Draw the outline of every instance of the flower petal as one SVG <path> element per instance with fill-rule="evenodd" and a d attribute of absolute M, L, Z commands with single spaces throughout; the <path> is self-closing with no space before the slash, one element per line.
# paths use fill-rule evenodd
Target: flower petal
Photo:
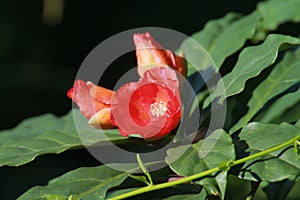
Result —
<path fill-rule="evenodd" d="M 112 123 L 119 127 L 120 132 L 125 136 L 132 134 L 138 134 L 145 138 L 155 139 L 166 135 L 177 126 L 181 118 L 181 105 L 179 93 L 179 83 L 176 74 L 172 69 L 163 67 L 155 67 L 145 72 L 144 76 L 137 82 L 129 83 L 124 85 L 113 95 L 112 106 Z"/>
<path fill-rule="evenodd" d="M 151 37 L 150 33 L 146 32 L 147 33 L 139 34 L 134 34 L 134 37 L 133 37 L 136 48 L 136 52 L 138 67 L 138 72 L 141 77 L 143 76 L 144 72 L 155 66 L 156 67 L 164 67 L 168 66 L 175 69 L 184 76 L 186 76 L 187 65 L 185 60 L 183 56 L 183 54 L 178 55 L 178 56 L 172 52 L 168 50 L 164 50 L 162 46 L 158 43 Z"/>
<path fill-rule="evenodd" d="M 95 114 L 101 110 L 101 109 L 111 107 L 111 100 L 113 92 L 109 90 L 102 87 L 97 86 L 90 82 L 85 82 L 81 80 L 76 80 L 74 83 L 73 88 L 70 89 L 67 94 L 78 106 L 80 109 L 83 115 L 88 119 L 89 119 Z"/>
<path fill-rule="evenodd" d="M 111 108 L 104 108 L 102 109 L 91 117 L 88 122 L 91 127 L 98 129 L 111 129 L 116 127 L 112 125 L 111 120 Z"/>

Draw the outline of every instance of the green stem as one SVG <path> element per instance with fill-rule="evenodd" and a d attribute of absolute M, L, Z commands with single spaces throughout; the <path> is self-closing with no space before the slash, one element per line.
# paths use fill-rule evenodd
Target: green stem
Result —
<path fill-rule="evenodd" d="M 166 188 L 185 183 L 193 180 L 198 179 L 211 174 L 215 173 L 225 168 L 220 167 L 216 167 L 200 173 L 196 174 L 177 180 L 169 182 L 162 183 L 160 184 L 147 186 L 130 192 L 119 195 L 115 197 L 110 198 L 109 200 L 118 200 L 123 199 L 134 196 L 140 194 L 152 191 Z M 294 144 L 296 141 L 300 139 L 300 135 L 298 136 L 293 138 L 281 144 L 263 151 L 234 161 L 228 161 L 228 163 L 230 167 L 244 163 L 244 162 L 258 158 L 273 152 Z"/>
<path fill-rule="evenodd" d="M 146 176 L 147 177 L 149 182 L 148 183 L 149 186 L 152 186 L 153 184 L 152 178 L 150 174 L 143 163 L 141 158 L 139 154 L 136 155 L 138 163 L 143 172 Z"/>

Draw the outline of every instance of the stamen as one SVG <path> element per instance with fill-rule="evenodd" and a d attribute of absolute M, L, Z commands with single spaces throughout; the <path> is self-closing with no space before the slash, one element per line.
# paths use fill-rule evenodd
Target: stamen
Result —
<path fill-rule="evenodd" d="M 166 111 L 168 110 L 167 106 L 165 102 L 160 101 L 159 103 L 156 102 L 150 105 L 150 111 L 153 116 L 158 117 L 165 115 Z"/>

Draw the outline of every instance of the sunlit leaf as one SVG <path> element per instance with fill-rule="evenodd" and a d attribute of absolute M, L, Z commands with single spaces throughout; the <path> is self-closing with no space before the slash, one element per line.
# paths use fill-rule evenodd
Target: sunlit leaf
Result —
<path fill-rule="evenodd" d="M 209 98 L 207 98 L 204 104 L 204 107 L 207 107 L 212 100 L 219 98 L 218 102 L 222 104 L 225 98 L 232 96 L 239 93 L 243 91 L 245 86 L 246 81 L 250 79 L 259 75 L 261 71 L 272 65 L 275 61 L 277 57 L 278 52 L 283 45 L 287 45 L 291 46 L 300 44 L 300 39 L 288 36 L 276 34 L 270 34 L 266 39 L 263 44 L 255 46 L 245 48 L 241 53 L 238 59 L 238 61 L 233 70 L 222 79 L 218 83 L 216 88 Z"/>
<path fill-rule="evenodd" d="M 282 61 L 278 64 L 275 67 L 265 80 L 262 81 L 254 90 L 251 98 L 248 103 L 249 110 L 239 121 L 238 123 L 233 126 L 230 132 L 234 132 L 247 124 L 262 107 L 270 100 L 274 97 L 283 92 L 295 84 L 300 82 L 300 72 L 299 68 L 300 56 L 300 49 L 295 52 L 287 52 L 284 57 Z"/>

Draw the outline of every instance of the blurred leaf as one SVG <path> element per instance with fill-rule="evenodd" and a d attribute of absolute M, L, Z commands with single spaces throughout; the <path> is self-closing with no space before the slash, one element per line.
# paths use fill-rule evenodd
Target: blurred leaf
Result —
<path fill-rule="evenodd" d="M 248 181 L 250 182 L 250 190 L 247 195 L 246 199 L 251 199 L 249 200 L 253 199 L 253 198 L 258 190 L 259 186 L 260 186 L 261 182 L 252 181 Z"/>
<path fill-rule="evenodd" d="M 241 53 L 239 57 L 238 61 L 233 70 L 222 79 L 218 83 L 216 88 L 209 98 L 207 98 L 204 104 L 204 107 L 207 107 L 212 100 L 219 98 L 218 102 L 222 104 L 225 99 L 229 97 L 237 94 L 243 91 L 245 86 L 246 81 L 250 79 L 259 75 L 261 71 L 270 66 L 274 63 L 276 59 L 281 46 L 285 44 L 296 45 L 300 45 L 300 39 L 288 36 L 276 34 L 270 34 L 266 39 L 263 44 L 255 46 L 245 48 Z"/>
<path fill-rule="evenodd" d="M 213 177 L 207 177 L 203 179 L 196 182 L 196 183 L 202 185 L 204 189 L 205 188 L 207 196 L 208 195 L 214 196 L 217 197 L 222 197 L 220 198 L 224 199 L 224 197 L 227 185 L 227 171 L 222 171 Z"/>
<path fill-rule="evenodd" d="M 235 159 L 235 155 L 234 148 L 231 137 L 223 130 L 216 130 L 210 135 L 205 139 L 198 142 L 198 143 L 187 146 L 182 146 L 175 148 L 169 149 L 167 152 L 166 162 L 168 163 L 173 171 L 179 175 L 184 176 L 188 176 L 208 170 L 219 166 L 222 162 L 226 162 Z M 217 176 L 213 178 L 205 178 L 196 182 L 203 186 L 208 192 L 216 194 L 222 196 L 224 199 L 224 195 L 226 186 L 226 179 L 227 171 L 224 171 L 216 175 Z M 184 151 L 186 148 L 186 150 L 182 156 L 178 159 L 174 161 L 177 157 L 179 153 Z"/>
<path fill-rule="evenodd" d="M 66 196 L 72 195 L 72 200 L 87 199 L 92 199 L 90 200 L 99 199 L 105 199 L 106 191 L 110 188 L 117 186 L 123 182 L 127 178 L 128 174 L 124 172 L 114 170 L 104 165 L 96 167 L 84 168 L 80 168 L 67 173 L 64 175 L 51 181 L 47 186 L 36 186 L 30 189 L 20 197 L 19 196 L 18 200 L 30 200 L 34 199 L 36 200 L 40 200 L 44 199 L 45 195 L 50 194 L 56 194 Z"/>
<path fill-rule="evenodd" d="M 194 102 L 193 100 L 190 110 L 190 114 L 189 112 L 190 116 L 191 116 L 195 110 L 199 108 L 199 104 L 201 104 L 209 94 L 209 91 L 208 90 L 204 90 L 200 92 L 199 92 L 194 99 Z"/>
<path fill-rule="evenodd" d="M 300 128 L 300 119 L 296 122 L 295 126 L 299 128 Z"/>
<path fill-rule="evenodd" d="M 68 149 L 75 148 L 84 147 L 81 139 L 85 140 L 85 145 L 92 145 L 98 143 L 104 143 L 108 141 L 113 141 L 124 140 L 125 138 L 120 135 L 117 129 L 104 131 L 105 135 L 101 131 L 88 127 L 88 123 L 86 121 L 86 127 L 82 130 L 78 130 L 75 128 L 72 112 L 69 112 L 65 117 L 57 117 L 51 114 L 47 114 L 40 116 L 27 119 L 22 122 L 16 127 L 9 130 L 0 131 L 0 166 L 8 165 L 9 166 L 18 166 L 30 162 L 37 156 L 50 153 L 58 154 Z M 78 131 L 80 131 L 81 140 L 78 134 Z M 79 110 L 74 110 L 74 112 L 79 112 Z"/>
<path fill-rule="evenodd" d="M 235 13 L 228 13 L 225 17 L 218 19 L 209 21 L 202 30 L 192 35 L 191 38 L 200 44 L 195 44 L 195 42 L 189 39 L 183 42 L 180 48 L 184 53 L 187 61 L 193 61 L 194 67 L 190 67 L 188 71 L 189 76 L 198 70 L 206 70 L 211 64 L 206 53 L 201 58 L 201 54 L 203 51 L 202 47 L 205 49 L 217 67 L 220 68 L 226 57 L 230 56 L 244 45 L 245 41 L 253 36 L 255 32 L 255 26 L 259 19 L 258 13 L 254 12 L 253 13 L 244 17 L 239 19 L 240 15 Z"/>
<path fill-rule="evenodd" d="M 299 102 L 300 102 L 300 87 L 296 92 L 290 93 L 287 94 L 281 97 L 277 100 L 271 105 L 269 106 L 267 110 L 262 113 L 256 120 L 256 121 L 265 122 L 269 122 L 273 123 L 275 122 L 274 120 L 280 116 L 287 110 L 291 108 Z"/>
<path fill-rule="evenodd" d="M 275 67 L 266 79 L 261 82 L 254 90 L 251 98 L 247 104 L 249 108 L 248 112 L 240 119 L 238 123 L 233 126 L 230 131 L 232 133 L 238 130 L 242 127 L 246 125 L 263 106 L 270 100 L 274 97 L 283 92 L 295 84 L 300 82 L 300 68 L 299 64 L 300 60 L 300 48 L 295 52 L 287 52 L 281 62 L 275 66 Z"/>
<path fill-rule="evenodd" d="M 227 177 L 228 181 L 226 193 L 226 199 L 235 200 L 246 199 L 248 194 L 251 189 L 250 181 L 241 179 L 234 175 L 230 173 Z"/>
<path fill-rule="evenodd" d="M 298 179 L 293 187 L 289 193 L 287 197 L 287 199 L 298 199 L 300 195 L 300 189 L 299 191 L 300 185 L 300 180 L 298 176 Z"/>
<path fill-rule="evenodd" d="M 297 177 L 291 177 L 290 179 L 286 179 L 278 182 L 274 182 L 270 183 L 264 182 L 262 183 L 263 189 L 263 190 L 266 194 L 268 198 L 268 199 L 285 200 L 288 194 L 295 184 L 297 180 Z"/>
<path fill-rule="evenodd" d="M 202 30 L 193 34 L 190 39 L 183 41 L 178 51 L 183 51 L 186 59 L 189 62 L 193 61 L 193 64 L 189 63 L 188 68 L 188 76 L 189 76 L 200 70 L 202 71 L 208 69 L 208 59 L 209 59 L 205 53 L 214 42 L 215 39 L 219 37 L 217 36 L 224 31 L 234 22 L 240 18 L 240 14 L 236 13 L 229 13 L 222 18 L 211 20 L 207 22 Z M 204 60 L 206 62 L 204 65 Z"/>
<path fill-rule="evenodd" d="M 42 20 L 44 23 L 45 24 L 49 26 L 57 26 L 61 21 L 63 16 L 64 8 L 64 0 L 43 0 L 43 9 Z"/>
<path fill-rule="evenodd" d="M 243 167 L 240 171 L 239 176 L 244 179 L 256 181 L 260 180 L 270 182 L 280 181 L 300 174 L 300 156 L 295 153 L 293 148 L 286 148 L 281 150 L 280 150 L 261 157 L 257 159 L 246 162 Z M 285 123 L 279 125 L 275 124 L 268 124 L 253 122 L 244 127 L 239 135 L 240 139 L 241 140 L 246 142 L 248 146 L 247 152 L 251 155 L 281 144 L 299 135 L 300 133 L 300 129 L 292 125 Z"/>
<path fill-rule="evenodd" d="M 270 1 L 265 1 L 258 4 L 257 9 L 259 13 L 263 20 L 259 23 L 259 27 L 263 28 L 266 30 L 274 30 L 281 24 L 285 22 L 291 21 L 294 22 L 299 22 L 300 20 L 300 1 L 298 0 L 268 0 Z"/>

